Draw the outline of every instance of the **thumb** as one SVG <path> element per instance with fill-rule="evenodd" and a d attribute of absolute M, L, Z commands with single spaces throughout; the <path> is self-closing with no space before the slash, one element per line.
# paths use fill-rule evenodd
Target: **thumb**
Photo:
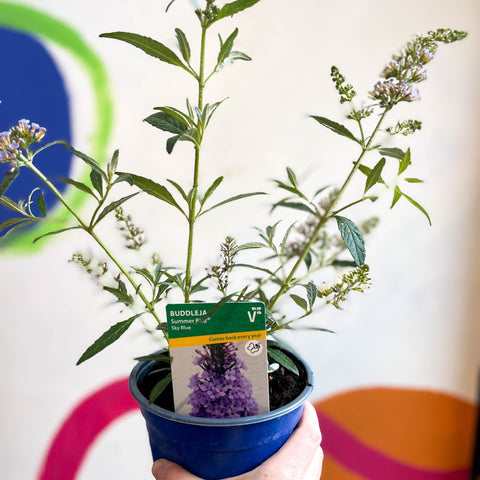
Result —
<path fill-rule="evenodd" d="M 174 463 L 164 459 L 160 459 L 155 462 L 152 468 L 152 474 L 156 480 L 203 480 L 198 477 L 190 473 L 180 466 Z"/>

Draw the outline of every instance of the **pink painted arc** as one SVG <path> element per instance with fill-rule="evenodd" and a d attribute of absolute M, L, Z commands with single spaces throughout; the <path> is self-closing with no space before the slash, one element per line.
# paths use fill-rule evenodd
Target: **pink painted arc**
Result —
<path fill-rule="evenodd" d="M 106 385 L 86 398 L 77 405 L 59 429 L 50 446 L 36 480 L 74 480 L 89 450 L 100 433 L 121 416 L 139 408 L 128 389 L 128 377 Z M 468 470 L 440 471 L 427 470 L 408 465 L 386 455 L 364 444 L 322 412 L 317 412 L 323 435 L 322 446 L 326 454 L 347 469 L 369 480 L 406 480 L 466 480 L 470 479 Z"/>
<path fill-rule="evenodd" d="M 128 388 L 128 379 L 124 378 L 109 384 L 87 397 L 77 405 L 62 425 L 53 440 L 47 454 L 37 478 L 39 480 L 74 480 L 90 448 L 99 434 L 114 421 L 125 414 L 139 407 L 131 395 Z"/>
<path fill-rule="evenodd" d="M 344 467 L 368 480 L 406 480 L 468 480 L 470 476 L 468 470 L 440 471 L 427 470 L 408 465 L 390 457 L 364 444 L 327 416 L 317 411 L 323 439 L 322 446 L 325 454 L 331 457 Z"/>

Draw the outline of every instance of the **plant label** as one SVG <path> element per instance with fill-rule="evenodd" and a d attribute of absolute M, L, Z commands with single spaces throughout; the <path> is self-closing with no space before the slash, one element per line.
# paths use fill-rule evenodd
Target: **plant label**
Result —
<path fill-rule="evenodd" d="M 171 304 L 166 307 L 170 350 L 175 412 L 198 417 L 215 418 L 238 418 L 269 412 L 268 368 L 265 318 L 265 305 L 260 302 L 246 302 L 244 303 L 226 303 L 215 311 L 216 303 L 194 304 Z M 208 315 L 213 308 L 214 313 Z"/>

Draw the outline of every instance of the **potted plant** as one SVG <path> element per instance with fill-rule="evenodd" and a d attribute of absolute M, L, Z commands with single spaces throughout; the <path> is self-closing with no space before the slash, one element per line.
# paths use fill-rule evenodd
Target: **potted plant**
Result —
<path fill-rule="evenodd" d="M 42 189 L 35 189 L 26 201 L 13 202 L 6 192 L 13 181 L 20 181 L 22 167 L 31 170 L 71 213 L 73 225 L 45 235 L 55 235 L 72 230 L 82 230 L 103 250 L 109 262 L 98 262 L 76 253 L 71 259 L 102 280 L 108 270 L 115 270 L 114 282 L 103 284 L 103 289 L 133 312 L 106 331 L 81 355 L 78 364 L 89 359 L 120 338 L 134 322 L 147 317 L 164 336 L 171 351 L 174 337 L 161 306 L 169 303 L 172 295 L 181 292 L 183 310 L 201 305 L 194 327 L 213 336 L 209 328 L 232 306 L 255 304 L 265 317 L 262 340 L 307 321 L 321 302 L 340 308 L 351 292 L 361 292 L 370 285 L 364 238 L 376 224 L 375 218 L 360 223 L 345 216 L 347 210 L 375 201 L 379 194 L 392 193 L 392 209 L 402 197 L 431 221 L 427 211 L 398 185 L 399 178 L 413 185 L 422 181 L 406 174 L 411 165 L 411 151 L 384 145 L 387 137 L 412 134 L 421 128 L 421 122 L 409 119 L 387 124 L 387 116 L 398 103 L 419 100 L 416 84 L 426 79 L 426 65 L 433 57 L 439 43 L 450 43 L 464 38 L 467 33 L 443 28 L 414 37 L 389 63 L 363 105 L 356 104 L 356 92 L 335 66 L 330 73 L 341 103 L 349 106 L 347 117 L 353 128 L 323 116 L 311 115 L 312 120 L 358 146 L 358 154 L 340 186 L 319 185 L 312 193 L 305 190 L 293 169 L 288 167 L 284 179 L 274 181 L 282 195 L 271 200 L 272 211 L 294 211 L 299 218 L 294 222 L 279 221 L 258 230 L 255 239 L 241 244 L 228 235 L 220 248 L 221 262 L 201 273 L 194 266 L 196 221 L 235 201 L 265 195 L 261 192 L 245 192 L 214 201 L 224 178 L 220 176 L 207 185 L 199 185 L 202 145 L 208 126 L 225 100 L 206 100 L 209 80 L 232 62 L 251 60 L 247 54 L 233 49 L 239 30 L 220 35 L 214 58 L 207 57 L 207 37 L 225 19 L 255 5 L 260 0 L 238 0 L 218 6 L 215 0 L 206 0 L 203 7 L 194 11 L 200 23 L 199 60 L 193 62 L 190 42 L 180 27 L 175 30 L 179 54 L 152 38 L 125 32 L 105 33 L 102 37 L 124 41 L 193 78 L 197 85 L 196 100 L 186 99 L 185 107 L 159 106 L 144 121 L 167 134 L 166 154 L 171 155 L 179 141 L 193 144 L 192 181 L 187 187 L 172 179 L 152 179 L 119 169 L 119 151 L 115 151 L 108 161 L 94 159 L 61 140 L 39 146 L 47 133 L 43 127 L 24 119 L 0 136 L 0 162 L 11 165 L 0 183 L 0 204 L 19 214 L 0 226 L 7 233 L 39 221 L 47 214 Z M 131 375 L 130 385 L 146 419 L 154 458 L 166 458 L 179 463 L 202 478 L 213 479 L 237 475 L 253 468 L 274 453 L 290 435 L 301 415 L 302 405 L 312 389 L 312 371 L 297 354 L 268 340 L 270 412 L 259 413 L 251 401 L 250 387 L 242 372 L 244 368 L 233 341 L 221 340 L 195 349 L 202 372 L 191 376 L 190 415 L 176 413 L 172 404 L 171 363 L 176 359 L 169 348 L 140 358 Z M 149 265 L 127 263 L 102 240 L 98 226 L 112 219 L 120 225 L 128 248 L 135 251 L 143 246 L 143 233 L 124 210 L 126 204 L 141 193 L 151 196 L 153 201 L 165 203 L 185 219 L 187 227 L 185 267 L 175 267 L 156 254 Z M 37 165 L 54 145 L 64 146 L 90 169 L 89 180 L 68 178 L 61 180 L 91 198 L 95 206 L 87 217 L 67 202 L 54 183 Z M 196 386 L 213 385 L 220 378 L 230 385 L 225 407 L 225 387 L 217 396 L 213 388 L 208 390 L 209 400 L 204 401 Z M 341 271 L 336 281 L 328 285 L 319 273 L 330 267 Z M 230 281 L 241 268 L 253 274 L 239 288 Z M 284 309 L 284 300 L 292 301 L 300 313 L 294 316 Z M 114 191 L 128 183 L 134 191 L 115 198 Z M 358 177 L 365 180 L 360 191 L 351 179 Z M 241 402 L 234 396 L 235 386 L 242 392 Z M 327 331 L 316 325 L 307 325 L 314 330 Z"/>

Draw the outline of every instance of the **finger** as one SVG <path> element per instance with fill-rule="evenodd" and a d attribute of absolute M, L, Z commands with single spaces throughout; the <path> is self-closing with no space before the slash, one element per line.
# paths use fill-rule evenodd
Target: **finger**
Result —
<path fill-rule="evenodd" d="M 310 478 L 317 480 L 320 475 L 323 455 L 320 447 L 321 439 L 321 434 L 315 409 L 311 403 L 305 402 L 303 414 L 298 426 L 281 449 L 261 465 L 262 471 L 275 472 L 280 469 L 278 479 L 292 480 Z M 311 476 L 306 478 L 307 473 Z"/>
<path fill-rule="evenodd" d="M 180 466 L 174 463 L 164 459 L 161 459 L 156 461 L 153 465 L 152 470 L 153 477 L 157 480 L 203 480 L 198 477 L 190 473 L 184 469 Z"/>

